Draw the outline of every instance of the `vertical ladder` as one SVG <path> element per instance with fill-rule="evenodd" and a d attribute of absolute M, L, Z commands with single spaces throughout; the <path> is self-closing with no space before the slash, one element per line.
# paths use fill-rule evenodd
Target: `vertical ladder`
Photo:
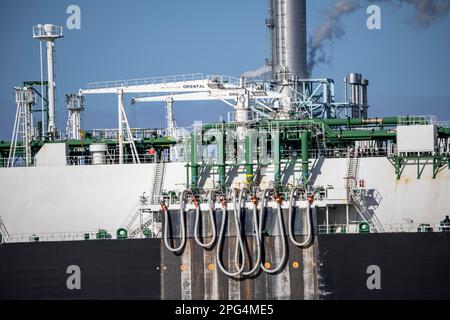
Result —
<path fill-rule="evenodd" d="M 359 159 L 356 150 L 352 157 L 349 151 L 347 166 L 347 186 L 348 198 L 352 203 L 357 211 L 364 220 L 369 223 L 371 229 L 377 232 L 382 232 L 383 230 L 382 224 L 381 224 L 376 216 L 370 213 L 366 206 L 364 193 L 358 187 L 358 177 Z"/>

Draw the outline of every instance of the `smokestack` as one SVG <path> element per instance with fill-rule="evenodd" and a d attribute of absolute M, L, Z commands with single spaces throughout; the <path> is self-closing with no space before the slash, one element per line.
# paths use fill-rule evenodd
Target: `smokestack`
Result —
<path fill-rule="evenodd" d="M 306 15 L 306 0 L 270 0 L 270 16 L 267 21 L 267 25 L 271 32 L 272 42 L 272 77 L 277 80 L 282 80 L 288 77 L 308 78 L 307 65 L 307 38 Z"/>

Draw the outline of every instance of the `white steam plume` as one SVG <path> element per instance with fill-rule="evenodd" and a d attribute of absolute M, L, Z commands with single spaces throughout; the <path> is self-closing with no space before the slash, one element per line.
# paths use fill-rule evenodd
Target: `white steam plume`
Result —
<path fill-rule="evenodd" d="M 252 78 L 256 78 L 260 77 L 265 74 L 271 72 L 271 67 L 266 64 L 255 70 L 245 72 L 241 74 L 241 77 Z"/>
<path fill-rule="evenodd" d="M 333 6 L 324 12 L 325 20 L 322 25 L 315 30 L 309 40 L 309 51 L 308 70 L 310 74 L 316 65 L 325 62 L 326 58 L 324 50 L 324 46 L 327 41 L 331 42 L 340 39 L 346 34 L 341 21 L 344 16 L 370 4 L 384 2 L 388 2 L 388 0 L 336 0 Z M 415 14 L 410 22 L 416 25 L 420 28 L 427 28 L 435 21 L 445 16 L 450 9 L 450 0 L 395 0 L 403 4 L 409 4 L 415 6 Z"/>

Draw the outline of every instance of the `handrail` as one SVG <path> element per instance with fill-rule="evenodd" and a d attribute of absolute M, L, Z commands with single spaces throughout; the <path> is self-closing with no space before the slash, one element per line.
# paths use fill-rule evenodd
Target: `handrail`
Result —
<path fill-rule="evenodd" d="M 120 87 L 125 87 L 143 85 L 147 85 L 165 83 L 182 82 L 189 81 L 204 80 L 205 78 L 204 74 L 200 73 L 195 73 L 191 74 L 174 75 L 164 76 L 159 76 L 153 77 L 124 80 L 102 81 L 98 82 L 88 83 L 87 86 L 88 90 L 95 89 L 100 89 Z"/>
<path fill-rule="evenodd" d="M 383 232 L 376 232 L 379 233 L 406 233 L 429 232 L 450 232 L 450 226 L 441 225 L 440 223 L 433 223 L 429 224 L 419 223 L 391 223 L 389 224 L 382 224 L 383 228 Z M 318 225 L 318 234 L 325 234 L 344 233 L 349 234 L 358 233 L 358 223 L 353 223 L 348 225 L 344 224 L 340 224 Z"/>
<path fill-rule="evenodd" d="M 88 83 L 86 88 L 89 90 L 102 89 L 115 88 L 135 86 L 147 85 L 151 85 L 171 83 L 179 82 L 198 81 L 205 80 L 214 81 L 218 80 L 223 84 L 231 84 L 235 86 L 239 84 L 239 78 L 230 76 L 222 75 L 206 75 L 206 76 L 202 73 L 193 73 L 191 74 L 172 75 L 166 76 L 159 76 L 153 77 L 122 80 L 103 81 Z"/>

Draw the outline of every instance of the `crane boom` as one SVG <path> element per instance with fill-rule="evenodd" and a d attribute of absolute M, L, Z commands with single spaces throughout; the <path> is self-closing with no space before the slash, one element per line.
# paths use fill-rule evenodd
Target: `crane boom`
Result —
<path fill-rule="evenodd" d="M 247 89 L 218 89 L 214 90 L 204 91 L 198 92 L 194 92 L 175 94 L 165 95 L 161 95 L 145 97 L 135 97 L 132 99 L 132 103 L 155 102 L 161 102 L 166 101 L 170 96 L 175 101 L 195 101 L 218 100 L 236 100 L 240 96 L 245 94 Z M 275 92 L 263 92 L 256 95 L 250 91 L 250 98 L 255 99 L 269 99 L 280 98 L 282 94 Z"/>

